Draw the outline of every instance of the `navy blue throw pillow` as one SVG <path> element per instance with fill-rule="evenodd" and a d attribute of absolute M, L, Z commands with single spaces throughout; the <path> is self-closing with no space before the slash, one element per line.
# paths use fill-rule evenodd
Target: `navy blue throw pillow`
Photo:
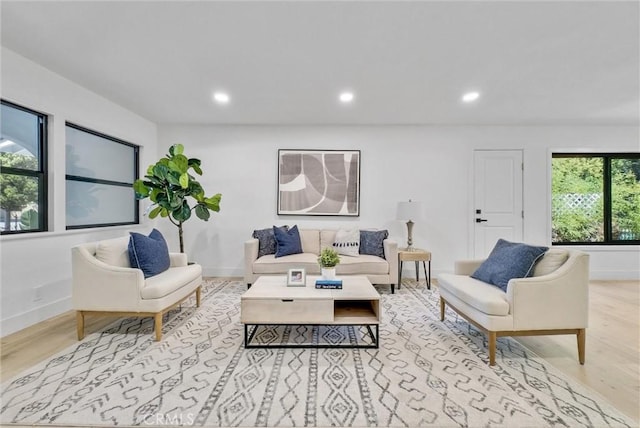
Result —
<path fill-rule="evenodd" d="M 157 229 L 153 229 L 149 236 L 134 232 L 130 232 L 130 238 L 128 246 L 128 250 L 131 267 L 142 269 L 145 278 L 149 278 L 165 271 L 170 268 L 170 261 L 167 243 L 162 235 Z"/>
<path fill-rule="evenodd" d="M 252 237 L 259 240 L 258 258 L 262 257 L 262 256 L 276 253 L 276 242 L 274 234 L 273 227 L 259 230 L 254 230 Z M 288 230 L 288 226 L 284 225 L 286 226 L 282 226 L 283 230 Z"/>
<path fill-rule="evenodd" d="M 383 242 L 388 236 L 388 230 L 382 230 L 372 231 L 360 230 L 360 254 L 365 254 L 377 256 L 383 258 L 385 258 Z"/>
<path fill-rule="evenodd" d="M 521 243 L 515 243 L 499 239 L 489 256 L 478 268 L 471 276 L 471 277 L 496 286 L 506 292 L 507 286 L 510 279 L 515 278 L 523 278 L 531 275 L 535 264 L 545 253 L 549 247 L 539 246 L 533 246 Z"/>
<path fill-rule="evenodd" d="M 302 249 L 300 237 L 297 225 L 288 230 L 274 226 L 273 230 L 276 242 L 276 251 L 275 256 L 276 258 L 288 255 L 302 253 Z"/>

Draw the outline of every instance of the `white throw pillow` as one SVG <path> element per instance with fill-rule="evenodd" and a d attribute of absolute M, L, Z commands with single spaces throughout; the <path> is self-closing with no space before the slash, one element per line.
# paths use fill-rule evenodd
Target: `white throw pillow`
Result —
<path fill-rule="evenodd" d="M 336 233 L 333 244 L 333 248 L 341 255 L 352 256 L 359 256 L 360 238 L 360 233 L 359 229 L 347 230 L 343 229 L 339 229 Z"/>
<path fill-rule="evenodd" d="M 536 264 L 534 267 L 533 275 L 532 276 L 536 277 L 546 275 L 553 272 L 565 263 L 568 258 L 568 251 L 563 249 L 549 249 L 545 254 Z"/>
<path fill-rule="evenodd" d="M 131 267 L 128 252 L 129 235 L 124 237 L 99 241 L 96 248 L 96 258 L 101 261 L 111 266 L 126 267 Z"/>

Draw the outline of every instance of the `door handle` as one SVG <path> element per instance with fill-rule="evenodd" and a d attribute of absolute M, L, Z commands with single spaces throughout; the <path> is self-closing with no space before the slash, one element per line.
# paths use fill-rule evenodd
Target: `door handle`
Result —
<path fill-rule="evenodd" d="M 477 218 L 475 220 L 476 223 L 486 222 L 489 220 L 485 219 Z"/>

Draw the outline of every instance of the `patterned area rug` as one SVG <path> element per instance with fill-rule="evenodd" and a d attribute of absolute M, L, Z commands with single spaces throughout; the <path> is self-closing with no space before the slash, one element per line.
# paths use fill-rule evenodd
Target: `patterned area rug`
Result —
<path fill-rule="evenodd" d="M 88 335 L 84 340 L 2 385 L 1 424 L 17 423 L 26 425 L 117 426 L 189 425 L 200 426 L 300 426 L 487 427 L 631 427 L 634 423 L 588 390 L 572 382 L 509 337 L 498 339 L 497 366 L 487 366 L 485 337 L 451 312 L 444 323 L 439 321 L 438 289 L 428 290 L 423 284 L 407 283 L 392 296 L 386 287 L 379 288 L 383 310 L 379 349 L 243 349 L 243 328 L 239 321 L 239 301 L 247 286 L 241 281 L 207 280 L 203 292 L 203 306 L 196 309 L 192 300 L 166 315 L 163 342 L 152 341 L 152 319 L 121 319 L 106 330 Z M 341 328 L 281 327 L 266 328 L 255 337 L 265 343 L 314 340 L 339 343 L 366 341 L 366 328 Z"/>

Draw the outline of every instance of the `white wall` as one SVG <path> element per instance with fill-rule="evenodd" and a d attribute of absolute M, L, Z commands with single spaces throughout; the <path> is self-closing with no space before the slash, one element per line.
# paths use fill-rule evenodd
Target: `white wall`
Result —
<path fill-rule="evenodd" d="M 329 227 L 351 226 L 386 228 L 399 243 L 404 244 L 406 237 L 406 224 L 395 220 L 397 202 L 411 198 L 428 203 L 427 218 L 414 226 L 414 245 L 433 251 L 433 273 L 452 271 L 454 260 L 471 257 L 471 229 L 473 220 L 470 191 L 473 149 L 522 149 L 524 153 L 524 198 L 525 220 L 524 241 L 550 245 L 549 199 L 550 156 L 551 150 L 620 151 L 638 151 L 639 131 L 638 127 L 512 127 L 364 126 L 298 127 L 259 126 L 189 126 L 165 125 L 159 127 L 159 150 L 164 153 L 172 143 L 183 143 L 188 156 L 201 158 L 204 174 L 201 181 L 208 194 L 222 193 L 221 211 L 205 223 L 197 219 L 185 223 L 185 247 L 191 258 L 202 264 L 207 275 L 238 276 L 243 274 L 243 243 L 254 229 L 280 224 Z M 358 149 L 362 151 L 361 176 L 360 218 L 333 217 L 277 216 L 276 211 L 277 149 Z M 640 250 L 638 246 L 616 246 L 612 247 L 582 247 L 592 255 L 591 268 L 592 278 L 609 279 L 640 278 Z M 159 222 L 172 247 L 177 248 L 177 231 L 167 222 Z"/>
<path fill-rule="evenodd" d="M 6 48 L 2 48 L 2 75 L 1 98 L 49 115 L 49 207 L 50 219 L 49 232 L 15 236 L 0 236 L 0 252 L 1 336 L 5 335 L 71 309 L 71 279 L 70 248 L 76 244 L 105 238 L 125 235 L 132 229 L 149 229 L 148 224 L 135 227 L 103 228 L 81 231 L 65 231 L 65 121 L 69 121 L 141 146 L 141 165 L 148 165 L 157 159 L 157 129 L 155 124 L 55 74 Z M 42 298 L 36 300 L 36 286 Z"/>

